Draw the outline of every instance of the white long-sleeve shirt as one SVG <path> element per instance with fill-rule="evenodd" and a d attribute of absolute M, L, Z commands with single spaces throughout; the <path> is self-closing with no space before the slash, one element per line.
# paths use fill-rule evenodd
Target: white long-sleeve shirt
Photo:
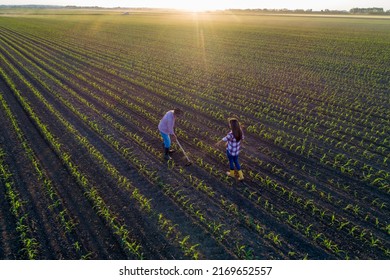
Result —
<path fill-rule="evenodd" d="M 174 127 L 175 121 L 174 110 L 169 110 L 160 121 L 158 127 L 159 131 L 160 131 L 165 134 L 174 134 Z"/>

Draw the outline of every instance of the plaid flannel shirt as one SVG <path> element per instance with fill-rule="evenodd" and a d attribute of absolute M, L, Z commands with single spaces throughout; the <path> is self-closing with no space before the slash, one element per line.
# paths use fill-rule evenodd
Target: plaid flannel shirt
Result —
<path fill-rule="evenodd" d="M 241 147 L 241 140 L 237 142 L 232 132 L 230 131 L 222 140 L 225 142 L 227 142 L 227 149 L 232 156 L 236 156 L 239 154 Z M 242 139 L 244 139 L 244 136 L 242 136 Z"/>

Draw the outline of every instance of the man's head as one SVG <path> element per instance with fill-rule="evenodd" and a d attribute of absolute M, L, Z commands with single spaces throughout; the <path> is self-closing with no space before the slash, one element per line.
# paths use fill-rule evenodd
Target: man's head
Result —
<path fill-rule="evenodd" d="M 183 115 L 183 111 L 181 109 L 177 108 L 176 108 L 172 111 L 174 111 L 174 115 L 177 117 L 181 117 Z"/>

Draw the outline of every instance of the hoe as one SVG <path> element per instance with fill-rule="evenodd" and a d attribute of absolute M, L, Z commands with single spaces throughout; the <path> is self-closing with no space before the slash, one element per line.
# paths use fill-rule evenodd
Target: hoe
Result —
<path fill-rule="evenodd" d="M 187 155 L 185 151 L 181 145 L 177 138 L 176 137 L 176 141 L 178 145 L 182 151 L 185 156 L 187 160 L 187 164 L 186 162 L 185 166 L 190 166 L 192 163 Z"/>

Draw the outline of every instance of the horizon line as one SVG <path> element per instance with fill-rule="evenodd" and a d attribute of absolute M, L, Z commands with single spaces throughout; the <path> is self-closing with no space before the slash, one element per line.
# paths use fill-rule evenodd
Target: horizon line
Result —
<path fill-rule="evenodd" d="M 162 10 L 183 11 L 194 12 L 186 9 L 181 9 L 170 7 L 123 7 L 119 6 L 115 7 L 90 6 L 66 5 L 39 4 L 0 4 L 0 7 L 40 7 L 44 8 L 46 7 L 51 8 L 49 7 L 64 8 L 79 8 L 102 9 L 135 9 L 139 10 L 143 9 L 150 10 Z M 327 9 L 315 10 L 311 8 L 304 9 L 302 8 L 291 9 L 285 8 L 235 8 L 207 9 L 199 12 L 225 11 L 229 11 L 233 10 L 240 11 L 277 11 L 281 12 L 286 11 L 321 12 L 349 12 L 354 9 L 382 9 L 386 13 L 390 11 L 382 7 L 354 7 L 347 10 L 345 9 L 338 10 L 336 9 Z"/>

